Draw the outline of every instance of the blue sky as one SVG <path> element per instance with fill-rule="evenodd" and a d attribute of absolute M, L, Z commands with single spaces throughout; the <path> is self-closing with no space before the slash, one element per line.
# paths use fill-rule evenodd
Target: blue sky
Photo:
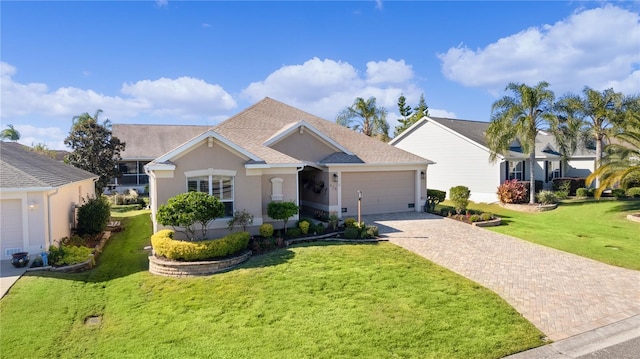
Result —
<path fill-rule="evenodd" d="M 402 93 L 413 107 L 423 93 L 433 116 L 489 121 L 490 108 L 509 82 L 521 82 L 533 85 L 542 80 L 548 81 L 558 97 L 569 91 L 580 92 L 586 85 L 600 90 L 611 87 L 626 94 L 640 94 L 640 2 L 511 2 L 361 1 L 349 2 L 319 1 L 281 2 L 167 1 L 21 2 L 1 1 L 0 5 L 1 27 L 1 128 L 11 123 L 21 132 L 23 144 L 45 143 L 51 148 L 62 149 L 74 115 L 103 109 L 102 119 L 109 119 L 114 123 L 216 124 L 265 97 L 271 97 L 332 121 L 340 110 L 352 104 L 355 97 L 377 97 L 378 104 L 387 108 L 392 131 L 398 120 L 397 99 Z"/>

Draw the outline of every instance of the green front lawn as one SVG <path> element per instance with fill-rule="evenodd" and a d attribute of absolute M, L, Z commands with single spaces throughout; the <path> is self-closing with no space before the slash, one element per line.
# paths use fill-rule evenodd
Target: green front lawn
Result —
<path fill-rule="evenodd" d="M 209 277 L 177 279 L 154 276 L 148 273 L 147 253 L 140 248 L 149 243 L 150 225 L 148 214 L 122 219 L 125 230 L 116 234 L 106 248 L 97 267 L 89 272 L 71 275 L 34 273 L 20 279 L 1 303 L 0 342 L 3 357 L 108 358 L 370 358 L 497 358 L 543 344 L 540 332 L 494 293 L 414 254 L 388 243 L 372 244 L 344 244 L 312 243 L 279 250 L 252 258 L 238 269 Z M 92 316 L 101 316 L 101 324 L 85 324 L 85 319 Z"/>
<path fill-rule="evenodd" d="M 503 225 L 498 227 L 492 227 L 488 229 L 547 246 L 617 266 L 633 269 L 640 270 L 640 223 L 626 220 L 626 215 L 640 211 L 640 200 L 629 200 L 619 201 L 603 199 L 599 201 L 595 200 L 570 200 L 561 202 L 557 209 L 548 212 L 536 213 L 529 213 L 507 210 L 496 204 L 470 204 L 469 209 L 491 212 L 503 218 Z"/>

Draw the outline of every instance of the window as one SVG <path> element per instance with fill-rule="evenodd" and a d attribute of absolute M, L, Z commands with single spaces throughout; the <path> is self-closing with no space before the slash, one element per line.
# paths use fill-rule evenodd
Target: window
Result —
<path fill-rule="evenodd" d="M 511 180 L 515 179 L 519 181 L 523 180 L 523 162 L 521 161 L 515 162 L 509 161 L 509 180 Z"/>
<path fill-rule="evenodd" d="M 117 164 L 121 177 L 116 179 L 112 179 L 112 183 L 120 185 L 144 185 L 149 183 L 149 179 L 144 170 L 144 165 L 149 161 L 124 161 Z"/>
<path fill-rule="evenodd" d="M 213 174 L 209 175 L 187 177 L 187 191 L 191 192 L 195 191 L 207 193 L 216 197 L 219 201 L 223 203 L 225 207 L 225 217 L 232 217 L 234 210 L 234 176 Z"/>

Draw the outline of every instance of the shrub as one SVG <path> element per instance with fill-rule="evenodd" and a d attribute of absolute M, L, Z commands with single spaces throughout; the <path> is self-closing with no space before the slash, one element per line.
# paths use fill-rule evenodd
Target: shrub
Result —
<path fill-rule="evenodd" d="M 528 192 L 525 186 L 521 183 L 516 180 L 508 180 L 499 186 L 497 192 L 498 198 L 501 203 L 509 203 L 513 204 L 526 203 L 528 200 Z"/>
<path fill-rule="evenodd" d="M 301 221 L 300 223 L 299 221 L 298 228 L 300 229 L 301 233 L 305 235 L 309 233 L 310 227 L 310 223 L 306 221 Z"/>
<path fill-rule="evenodd" d="M 357 228 L 353 227 L 347 227 L 345 230 L 344 235 L 346 239 L 356 239 L 360 238 L 360 234 Z"/>
<path fill-rule="evenodd" d="M 345 228 L 355 227 L 354 226 L 356 222 L 356 219 L 351 217 L 344 219 L 344 224 Z"/>
<path fill-rule="evenodd" d="M 480 215 L 480 219 L 483 221 L 488 221 L 494 218 L 492 213 L 485 212 Z"/>
<path fill-rule="evenodd" d="M 612 190 L 612 195 L 617 199 L 619 199 L 626 198 L 626 194 L 624 189 L 620 188 L 617 188 Z"/>
<path fill-rule="evenodd" d="M 274 232 L 274 228 L 272 224 L 268 223 L 264 223 L 266 224 L 262 224 L 259 228 L 259 231 L 260 235 L 267 238 L 272 237 Z"/>
<path fill-rule="evenodd" d="M 60 266 L 71 265 L 85 262 L 91 257 L 92 249 L 87 247 L 81 246 L 74 246 L 62 244 L 58 247 L 54 246 L 49 247 L 49 251 L 48 260 L 51 265 L 56 266 Z"/>
<path fill-rule="evenodd" d="M 331 211 L 329 214 L 328 218 L 328 222 L 329 228 L 330 226 L 332 230 L 336 230 L 339 220 L 339 218 L 336 211 Z"/>
<path fill-rule="evenodd" d="M 543 187 L 543 182 L 540 180 L 535 180 L 534 183 L 534 188 L 535 192 L 533 193 L 537 193 L 541 191 Z M 530 181 L 526 180 L 527 181 L 519 181 L 527 190 L 527 192 L 530 188 Z"/>
<path fill-rule="evenodd" d="M 286 236 L 290 238 L 300 237 L 303 233 L 301 229 L 297 227 L 292 227 L 294 228 L 289 228 L 286 233 Z"/>
<path fill-rule="evenodd" d="M 230 232 L 235 226 L 241 227 L 243 232 L 247 232 L 247 227 L 253 223 L 254 216 L 246 210 L 240 211 L 235 211 L 233 217 L 227 222 Z"/>
<path fill-rule="evenodd" d="M 451 188 L 449 192 L 450 198 L 453 203 L 457 213 L 459 214 L 466 210 L 467 206 L 468 206 L 470 194 L 470 190 L 465 186 L 457 186 Z"/>
<path fill-rule="evenodd" d="M 627 190 L 631 188 L 633 188 L 640 187 L 640 172 L 631 172 L 626 176 L 622 179 L 621 184 L 622 189 Z"/>
<path fill-rule="evenodd" d="M 318 223 L 314 226 L 313 231 L 310 227 L 309 231 L 316 234 L 320 234 L 324 233 L 325 229 L 324 225 L 322 223 Z"/>
<path fill-rule="evenodd" d="M 640 198 L 640 187 L 631 187 L 633 188 L 629 188 L 626 192 L 626 195 L 629 197 L 636 198 Z"/>
<path fill-rule="evenodd" d="M 96 234 L 105 230 L 110 217 L 110 204 L 108 198 L 104 196 L 92 197 L 94 198 L 83 199 L 83 204 L 78 208 L 77 219 L 78 220 L 77 229 L 80 234 Z"/>
<path fill-rule="evenodd" d="M 433 213 L 437 204 L 444 201 L 446 197 L 446 192 L 444 191 L 433 189 L 427 189 L 427 199 L 425 211 Z"/>
<path fill-rule="evenodd" d="M 375 238 L 379 236 L 379 230 L 377 226 L 373 225 L 367 225 L 364 233 L 366 234 L 366 238 Z"/>
<path fill-rule="evenodd" d="M 555 193 L 551 191 L 546 190 L 542 190 L 544 191 L 541 191 L 536 195 L 537 201 L 543 204 L 554 204 L 558 202 L 558 199 Z"/>
<path fill-rule="evenodd" d="M 181 232 L 185 234 L 188 240 L 194 240 L 197 238 L 195 224 L 200 224 L 201 228 L 201 239 L 206 238 L 207 228 L 210 222 L 217 218 L 224 216 L 225 210 L 224 204 L 215 197 L 206 193 L 200 192 L 190 192 L 177 195 L 169 199 L 166 204 L 159 206 L 156 216 L 159 223 L 173 227 L 174 231 Z M 178 230 L 177 227 L 183 227 L 184 231 Z"/>
<path fill-rule="evenodd" d="M 152 245 L 157 256 L 161 256 L 172 260 L 187 261 L 197 261 L 225 257 L 246 249 L 248 245 L 250 236 L 248 232 L 240 232 L 232 233 L 220 239 L 206 240 L 193 242 L 187 241 L 173 240 L 173 230 L 162 230 L 154 234 L 151 238 Z"/>
<path fill-rule="evenodd" d="M 571 178 L 565 177 L 563 178 L 559 177 L 552 180 L 552 187 L 554 191 L 563 190 L 567 189 L 568 195 L 576 195 L 576 191 L 578 188 L 582 188 L 586 187 L 584 178 Z M 566 182 L 570 183 L 568 185 L 562 184 Z"/>
<path fill-rule="evenodd" d="M 576 197 L 580 197 L 585 198 L 589 195 L 589 190 L 590 189 L 582 187 L 584 188 L 578 188 L 576 191 Z"/>
<path fill-rule="evenodd" d="M 267 213 L 270 218 L 283 221 L 283 228 L 286 235 L 287 229 L 287 223 L 290 218 L 299 212 L 299 207 L 295 203 L 291 202 L 279 202 L 271 201 L 267 206 Z"/>

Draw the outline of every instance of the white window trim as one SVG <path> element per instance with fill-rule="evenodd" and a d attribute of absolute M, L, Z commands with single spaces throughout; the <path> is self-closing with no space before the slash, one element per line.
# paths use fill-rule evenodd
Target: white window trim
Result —
<path fill-rule="evenodd" d="M 185 179 L 185 186 L 187 193 L 189 190 L 189 179 L 197 177 L 208 177 L 208 194 L 213 196 L 213 177 L 218 176 L 231 177 L 232 185 L 231 198 L 219 198 L 219 202 L 232 202 L 235 210 L 235 179 L 237 171 L 231 170 L 226 170 L 209 168 L 205 170 L 184 171 Z M 222 196 L 222 190 L 219 195 Z M 229 218 L 228 216 L 223 218 Z"/>
<path fill-rule="evenodd" d="M 237 172 L 238 171 L 231 170 L 227 170 L 208 168 L 210 169 L 200 170 L 188 171 L 184 172 L 185 177 L 192 177 L 212 175 L 218 175 L 235 177 Z"/>

